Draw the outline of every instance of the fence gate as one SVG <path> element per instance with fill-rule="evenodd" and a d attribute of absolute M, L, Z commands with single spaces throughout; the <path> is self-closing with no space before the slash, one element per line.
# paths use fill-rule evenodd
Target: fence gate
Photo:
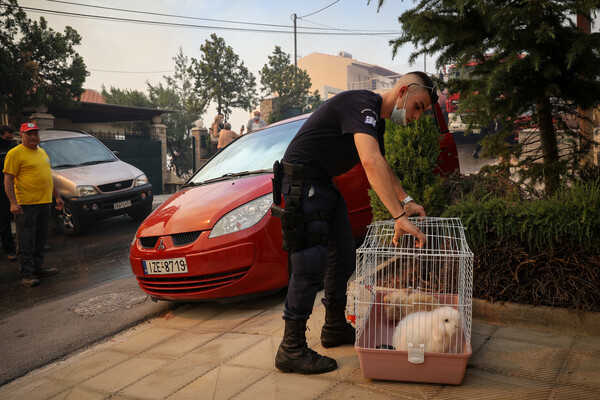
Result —
<path fill-rule="evenodd" d="M 112 151 L 118 151 L 120 159 L 138 168 L 145 173 L 153 187 L 153 194 L 162 194 L 162 173 L 161 142 L 158 140 L 149 140 L 147 137 L 143 140 L 125 140 L 97 138 L 102 142 Z"/>

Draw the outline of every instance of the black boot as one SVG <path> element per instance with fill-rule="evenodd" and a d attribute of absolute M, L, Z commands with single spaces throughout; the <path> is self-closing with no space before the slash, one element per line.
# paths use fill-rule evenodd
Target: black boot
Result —
<path fill-rule="evenodd" d="M 285 329 L 284 336 L 277 353 L 275 360 L 275 367 L 284 372 L 296 372 L 304 374 L 318 374 L 328 372 L 337 369 L 337 364 L 335 360 L 329 357 L 320 355 L 308 347 L 305 334 L 306 328 L 306 320 L 298 321 L 285 320 Z"/>
<path fill-rule="evenodd" d="M 345 315 L 345 307 L 331 307 L 326 309 L 325 322 L 322 329 L 321 336 L 321 345 L 326 348 L 336 347 L 345 344 L 355 344 L 355 329 L 351 324 L 347 322 Z"/>

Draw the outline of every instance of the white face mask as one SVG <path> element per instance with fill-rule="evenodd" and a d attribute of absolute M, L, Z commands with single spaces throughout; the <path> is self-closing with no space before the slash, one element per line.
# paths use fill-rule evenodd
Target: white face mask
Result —
<path fill-rule="evenodd" d="M 393 123 L 398 124 L 402 126 L 406 126 L 407 125 L 406 116 L 406 104 L 408 96 L 408 92 L 407 91 L 405 98 L 405 100 L 403 108 L 399 110 L 397 108 L 397 103 L 394 107 L 391 114 L 390 119 Z"/>

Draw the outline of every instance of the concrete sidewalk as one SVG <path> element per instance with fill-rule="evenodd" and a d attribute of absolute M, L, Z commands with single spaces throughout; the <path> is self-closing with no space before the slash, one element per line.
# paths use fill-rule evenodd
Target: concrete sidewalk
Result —
<path fill-rule="evenodd" d="M 600 399 L 600 337 L 529 328 L 504 323 L 500 325 L 477 319 L 473 320 L 472 341 L 473 354 L 467 368 L 464 382 L 459 386 L 382 381 L 366 379 L 362 376 L 356 351 L 352 345 L 325 350 L 319 343 L 320 330 L 324 319 L 324 308 L 317 298 L 307 334 L 309 345 L 317 351 L 335 358 L 340 366 L 336 371 L 314 376 L 282 373 L 275 369 L 273 360 L 283 334 L 282 314 L 284 297 L 282 293 L 238 304 L 194 303 L 169 311 L 161 317 L 154 318 L 86 350 L 33 372 L 0 388 L 0 399 L 225 399 L 415 399 Z"/>

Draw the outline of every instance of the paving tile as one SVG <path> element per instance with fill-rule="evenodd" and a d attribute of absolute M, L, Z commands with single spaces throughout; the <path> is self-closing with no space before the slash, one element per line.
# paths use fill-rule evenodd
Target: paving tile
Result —
<path fill-rule="evenodd" d="M 278 399 L 293 400 L 315 399 L 336 385 L 336 382 L 295 374 L 286 374 L 278 372 L 272 372 L 260 380 L 250 386 L 232 398 L 234 400 Z"/>
<path fill-rule="evenodd" d="M 189 331 L 185 331 L 180 334 L 173 337 L 151 348 L 140 354 L 142 356 L 146 356 L 170 359 L 176 359 L 196 349 L 219 336 L 219 333 L 205 333 Z"/>
<path fill-rule="evenodd" d="M 569 349 L 553 347 L 537 344 L 525 342 L 520 342 L 492 337 L 486 345 L 482 347 L 479 352 L 471 357 L 469 364 L 472 366 L 489 371 L 493 371 L 524 378 L 542 381 L 554 382 L 556 379 L 569 354 Z"/>
<path fill-rule="evenodd" d="M 490 399 L 507 400 L 516 400 L 520 399 L 527 400 L 538 400 L 547 399 L 552 390 L 553 384 L 524 379 L 514 376 L 476 369 L 469 369 L 462 384 L 457 386 L 449 385 L 443 386 L 440 390 L 433 398 L 437 400 L 448 399 L 471 399 L 486 400 Z"/>
<path fill-rule="evenodd" d="M 556 387 L 553 393 L 548 399 L 557 399 L 555 400 L 564 399 L 591 400 L 596 400 L 600 399 L 600 391 L 588 389 L 580 386 L 566 385 L 560 385 Z"/>
<path fill-rule="evenodd" d="M 109 349 L 94 353 L 87 357 L 81 359 L 61 369 L 51 372 L 48 376 L 54 379 L 68 383 L 77 384 L 82 382 L 132 357 L 120 352 L 114 351 Z"/>
<path fill-rule="evenodd" d="M 256 368 L 271 371 L 275 368 L 274 363 L 275 356 L 281 342 L 281 338 L 269 336 L 239 354 L 228 361 L 226 365 L 231 365 L 252 368 Z"/>
<path fill-rule="evenodd" d="M 339 383 L 334 387 L 319 396 L 319 400 L 336 400 L 363 399 L 376 400 L 399 399 L 414 399 L 415 397 L 411 395 L 393 394 L 373 390 L 365 387 L 361 387 L 348 383 Z"/>
<path fill-rule="evenodd" d="M 234 309 L 227 310 L 202 323 L 191 328 L 193 330 L 203 332 L 209 331 L 210 332 L 227 332 L 238 327 L 251 318 L 261 313 L 263 310 L 249 309 L 242 309 L 236 308 Z"/>
<path fill-rule="evenodd" d="M 472 354 L 475 354 L 489 341 L 490 337 L 488 334 L 472 333 L 471 340 Z"/>
<path fill-rule="evenodd" d="M 231 333 L 226 333 L 222 335 L 191 352 L 181 358 L 183 359 L 203 364 L 216 365 L 224 362 L 237 355 L 264 339 L 265 336 L 258 335 Z"/>
<path fill-rule="evenodd" d="M 175 329 L 170 329 L 158 327 L 151 327 L 151 328 L 134 335 L 125 337 L 118 343 L 112 346 L 110 349 L 133 354 L 137 354 L 170 338 L 182 332 L 181 330 Z"/>
<path fill-rule="evenodd" d="M 166 398 L 181 388 L 187 385 L 208 372 L 213 366 L 204 365 L 193 362 L 189 362 L 178 360 L 164 366 L 156 370 L 122 391 L 122 395 L 138 398 L 157 400 Z"/>
<path fill-rule="evenodd" d="M 126 361 L 82 383 L 82 386 L 101 391 L 105 391 L 110 393 L 114 393 L 135 382 L 164 365 L 168 361 L 156 359 L 137 357 Z"/>
<path fill-rule="evenodd" d="M 107 397 L 105 394 L 77 387 L 74 387 L 53 397 L 49 400 L 102 400 Z"/>
<path fill-rule="evenodd" d="M 269 309 L 253 317 L 249 320 L 243 323 L 238 327 L 232 329 L 231 332 L 248 333 L 252 333 L 266 335 L 270 335 L 284 328 L 284 321 L 282 318 L 283 314 L 279 311 Z"/>
<path fill-rule="evenodd" d="M 235 308 L 256 309 L 262 310 L 274 308 L 283 307 L 285 300 L 286 292 L 283 290 L 276 293 L 240 302 L 235 303 L 231 305 L 231 308 Z"/>
<path fill-rule="evenodd" d="M 221 306 L 216 306 L 211 303 L 197 303 L 189 305 L 170 311 L 160 318 L 156 319 L 157 326 L 178 329 L 187 329 L 193 327 L 213 318 L 227 309 Z"/>
<path fill-rule="evenodd" d="M 586 336 L 576 336 L 573 344 L 573 348 L 578 349 L 586 349 L 591 350 L 600 351 L 600 337 Z"/>
<path fill-rule="evenodd" d="M 0 388 L 0 398 L 4 400 L 21 400 L 25 399 L 30 400 L 46 400 L 68 390 L 71 386 L 42 377 L 36 377 L 34 378 L 26 378 L 12 384 Z"/>
<path fill-rule="evenodd" d="M 584 386 L 600 393 L 600 351 L 584 350 L 573 350 L 563 370 L 559 379 L 559 383 L 574 385 Z"/>
<path fill-rule="evenodd" d="M 540 344 L 541 345 L 548 345 L 554 347 L 561 347 L 570 348 L 573 343 L 573 336 L 558 333 L 520 327 L 514 326 L 501 326 L 494 332 L 493 337 L 496 338 Z"/>
<path fill-rule="evenodd" d="M 336 370 L 323 374 L 318 375 L 320 378 L 341 381 L 346 379 L 355 373 L 360 367 L 358 356 L 354 346 L 348 345 L 327 349 L 323 348 L 320 344 L 313 347 L 313 350 L 317 351 L 318 353 L 335 359 L 337 363 L 338 367 Z"/>
<path fill-rule="evenodd" d="M 432 399 L 442 386 L 442 385 L 423 383 L 403 382 L 368 379 L 364 377 L 360 369 L 347 378 L 347 381 L 359 386 L 380 393 L 384 393 L 412 398 L 427 399 Z"/>
<path fill-rule="evenodd" d="M 498 329 L 499 325 L 490 323 L 486 321 L 479 320 L 473 319 L 472 322 L 472 326 L 471 330 L 472 334 L 477 333 L 483 335 L 491 335 Z"/>
<path fill-rule="evenodd" d="M 223 365 L 215 368 L 181 389 L 168 398 L 168 400 L 192 400 L 200 399 L 223 400 L 231 398 L 267 375 L 270 372 L 258 369 L 238 367 L 236 366 Z"/>

